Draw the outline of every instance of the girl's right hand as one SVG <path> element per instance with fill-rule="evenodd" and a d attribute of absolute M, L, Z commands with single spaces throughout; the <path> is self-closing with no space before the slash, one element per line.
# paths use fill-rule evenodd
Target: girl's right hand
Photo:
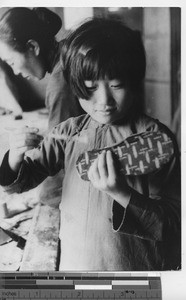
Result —
<path fill-rule="evenodd" d="M 26 152 L 38 146 L 40 142 L 43 138 L 42 136 L 37 134 L 39 130 L 37 128 L 31 127 L 24 127 L 14 130 L 9 135 L 9 144 L 10 148 L 9 155 L 9 165 L 10 167 L 14 172 L 18 172 L 19 169 L 24 157 L 25 153 Z"/>
<path fill-rule="evenodd" d="M 98 156 L 91 166 L 88 172 L 88 175 L 91 182 L 95 188 L 103 192 L 105 192 L 125 208 L 126 208 L 129 202 L 131 193 L 131 189 L 128 184 L 124 175 L 118 169 L 116 162 L 114 159 L 112 152 L 109 149 L 108 151 L 104 151 L 100 154 Z"/>

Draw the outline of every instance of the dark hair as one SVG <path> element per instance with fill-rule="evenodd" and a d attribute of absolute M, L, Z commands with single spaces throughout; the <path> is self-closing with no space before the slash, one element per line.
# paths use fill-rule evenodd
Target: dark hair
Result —
<path fill-rule="evenodd" d="M 65 78 L 77 96 L 84 99 L 88 99 L 92 93 L 86 89 L 84 82 L 86 80 L 97 80 L 106 76 L 110 79 L 122 79 L 124 83 L 132 89 L 137 89 L 140 85 L 145 75 L 146 63 L 145 52 L 140 33 L 129 28 L 120 21 L 102 18 L 96 18 L 87 21 L 81 25 L 67 36 L 62 51 L 62 61 Z"/>
<path fill-rule="evenodd" d="M 37 8 L 31 9 L 23 7 L 16 7 L 10 9 L 6 12 L 4 14 L 0 20 L 0 39 L 12 47 L 16 50 L 20 52 L 25 52 L 27 48 L 27 42 L 31 39 L 37 41 L 40 47 L 42 52 L 50 50 L 52 44 L 53 44 L 55 36 L 60 29 L 62 25 L 61 19 L 58 15 L 46 8 Z"/>

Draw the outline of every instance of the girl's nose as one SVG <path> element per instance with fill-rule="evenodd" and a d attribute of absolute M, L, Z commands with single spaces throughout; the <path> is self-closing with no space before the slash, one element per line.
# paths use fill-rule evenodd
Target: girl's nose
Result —
<path fill-rule="evenodd" d="M 114 101 L 113 95 L 112 94 L 109 88 L 110 87 L 108 87 L 104 85 L 100 87 L 99 94 L 99 99 L 98 97 L 99 104 L 104 105 L 111 105 Z"/>

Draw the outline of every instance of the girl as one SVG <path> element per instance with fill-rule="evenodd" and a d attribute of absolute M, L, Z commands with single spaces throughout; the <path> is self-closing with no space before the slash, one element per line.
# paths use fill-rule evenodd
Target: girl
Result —
<path fill-rule="evenodd" d="M 124 176 L 117 167 L 117 161 L 110 150 L 102 152 L 94 162 L 89 170 L 89 181 L 85 181 L 80 178 L 76 169 L 76 163 L 79 156 L 86 151 L 111 146 L 122 141 L 134 134 L 149 131 L 155 132 L 159 130 L 168 132 L 167 128 L 158 121 L 144 115 L 137 110 L 138 104 L 137 93 L 145 74 L 145 51 L 139 33 L 130 29 L 118 21 L 103 19 L 94 19 L 86 22 L 69 35 L 65 43 L 62 53 L 65 77 L 73 90 L 86 114 L 76 118 L 71 118 L 55 127 L 44 140 L 38 148 L 33 150 L 29 156 L 24 157 L 26 151 L 34 147 L 36 137 L 34 128 L 26 128 L 18 132 L 11 141 L 10 150 L 5 156 L 0 172 L 0 182 L 8 193 L 25 191 L 37 185 L 49 175 L 53 175 L 63 167 L 65 171 L 62 200 L 60 205 L 61 213 L 60 237 L 61 245 L 60 270 L 111 271 L 141 271 L 178 269 L 180 264 L 180 174 L 176 149 L 173 158 L 159 170 L 151 174 L 139 176 Z"/>

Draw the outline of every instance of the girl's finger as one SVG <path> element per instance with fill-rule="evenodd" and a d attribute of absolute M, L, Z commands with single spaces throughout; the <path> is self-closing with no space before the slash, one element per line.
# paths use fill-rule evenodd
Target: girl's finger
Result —
<path fill-rule="evenodd" d="M 19 148 L 27 146 L 29 146 L 33 147 L 33 148 L 38 146 L 40 142 L 40 139 L 36 138 L 35 139 L 31 138 L 26 139 L 22 138 L 23 139 L 19 139 L 10 144 L 10 148 Z"/>
<path fill-rule="evenodd" d="M 90 180 L 92 181 L 96 181 L 100 179 L 100 176 L 98 168 L 98 159 L 96 159 L 90 168 L 88 174 Z"/>
<path fill-rule="evenodd" d="M 43 137 L 34 133 L 20 133 L 18 134 L 12 135 L 12 133 L 9 137 L 9 145 L 17 145 L 17 143 L 23 143 L 23 141 L 31 140 L 36 141 L 33 143 L 37 143 L 39 144 L 43 138 Z"/>
<path fill-rule="evenodd" d="M 21 155 L 28 151 L 33 149 L 33 147 L 26 146 L 24 147 L 18 148 L 16 152 L 18 154 L 16 155 Z"/>
<path fill-rule="evenodd" d="M 39 131 L 39 129 L 35 127 L 31 127 L 26 126 L 19 128 L 15 129 L 14 133 L 16 134 L 27 133 L 38 133 Z"/>
<path fill-rule="evenodd" d="M 15 142 L 26 140 L 24 141 L 29 140 L 36 140 L 38 141 L 44 139 L 39 135 L 38 135 L 31 133 L 23 133 L 19 134 L 10 136 L 10 139 L 9 139 L 11 143 L 17 143 Z"/>
<path fill-rule="evenodd" d="M 116 176 L 116 169 L 115 169 L 113 156 L 110 150 L 108 150 L 106 154 L 106 159 L 108 171 L 108 177 L 111 178 L 115 178 Z"/>
<path fill-rule="evenodd" d="M 106 159 L 106 151 L 103 151 L 98 157 L 98 170 L 101 178 L 109 177 L 108 176 L 107 164 Z"/>

